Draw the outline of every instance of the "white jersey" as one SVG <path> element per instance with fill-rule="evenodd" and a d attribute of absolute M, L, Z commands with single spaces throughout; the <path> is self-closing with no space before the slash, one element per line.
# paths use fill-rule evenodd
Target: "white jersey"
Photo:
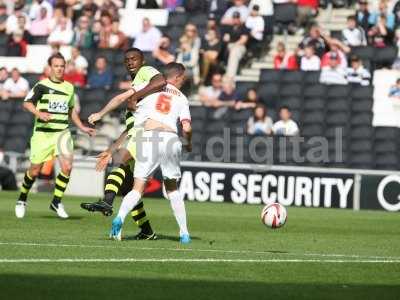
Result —
<path fill-rule="evenodd" d="M 191 117 L 189 107 L 189 103 L 187 98 L 181 91 L 171 84 L 167 84 L 167 86 L 160 92 L 152 94 L 146 97 L 138 103 L 134 116 L 135 116 L 135 127 L 142 127 L 147 119 L 152 119 L 165 125 L 172 129 L 177 133 L 177 122 L 191 121 Z M 146 85 L 136 86 L 133 88 L 137 91 L 145 87 L 147 84 Z"/>

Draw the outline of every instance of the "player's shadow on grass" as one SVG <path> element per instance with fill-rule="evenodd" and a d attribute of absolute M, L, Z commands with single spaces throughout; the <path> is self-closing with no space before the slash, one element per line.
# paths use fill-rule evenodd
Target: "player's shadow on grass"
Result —
<path fill-rule="evenodd" d="M 59 219 L 64 221 L 73 220 L 80 220 L 84 218 L 85 217 L 79 216 L 68 216 L 70 217 L 66 219 L 62 219 L 54 215 L 42 215 L 44 216 L 40 216 L 40 218 L 47 219 Z"/>
<path fill-rule="evenodd" d="M 179 238 L 178 236 L 174 236 L 159 234 L 157 234 L 157 240 L 167 240 L 179 242 Z M 123 239 L 127 240 L 135 240 L 135 236 L 128 236 Z M 201 238 L 197 237 L 191 237 L 192 240 L 201 240 Z"/>

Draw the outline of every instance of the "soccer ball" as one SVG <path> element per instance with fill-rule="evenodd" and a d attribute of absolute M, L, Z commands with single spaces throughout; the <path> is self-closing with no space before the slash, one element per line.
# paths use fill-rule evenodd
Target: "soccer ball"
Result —
<path fill-rule="evenodd" d="M 285 207 L 278 203 L 267 204 L 262 210 L 261 215 L 261 222 L 268 227 L 273 229 L 282 227 L 286 222 L 287 218 L 287 211 Z"/>

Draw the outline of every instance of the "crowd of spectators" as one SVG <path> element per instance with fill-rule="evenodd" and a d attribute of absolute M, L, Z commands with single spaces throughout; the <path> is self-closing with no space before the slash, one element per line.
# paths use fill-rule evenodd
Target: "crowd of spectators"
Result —
<path fill-rule="evenodd" d="M 303 35 L 302 40 L 293 52 L 288 50 L 283 42 L 278 42 L 273 59 L 274 69 L 282 70 L 320 71 L 320 82 L 326 84 L 352 84 L 369 85 L 371 80 L 370 66 L 365 66 L 361 58 L 351 53 L 351 48 L 369 45 L 378 48 L 400 44 L 400 1 L 394 5 L 382 0 L 374 7 L 365 0 L 359 0 L 353 14 L 347 18 L 346 28 L 333 37 L 330 33 L 324 32 L 315 21 L 320 9 L 319 1 L 313 0 L 144 0 L 137 0 L 138 9 L 164 8 L 172 12 L 185 12 L 188 17 L 183 32 L 176 37 L 171 37 L 153 24 L 151 18 L 143 17 L 140 28 L 134 36 L 127 36 L 121 29 L 119 9 L 124 7 L 127 1 L 115 0 L 20 0 L 8 1 L 0 0 L 0 33 L 8 36 L 6 56 L 26 56 L 29 43 L 37 37 L 41 37 L 57 52 L 61 46 L 70 46 L 71 56 L 67 63 L 65 79 L 82 88 L 101 88 L 110 89 L 116 85 L 111 62 L 102 56 L 96 57 L 91 66 L 83 54 L 86 49 L 124 49 L 135 46 L 147 53 L 158 68 L 173 61 L 181 62 L 187 69 L 188 79 L 184 88 L 185 93 L 197 92 L 202 105 L 213 108 L 215 118 L 221 118 L 230 110 L 254 109 L 254 115 L 248 120 L 247 129 L 249 134 L 271 134 L 296 135 L 300 130 L 291 118 L 290 108 L 282 107 L 279 112 L 280 120 L 274 124 L 254 89 L 249 89 L 245 98 L 241 100 L 235 88 L 235 78 L 244 62 L 261 53 L 266 47 L 266 33 L 281 31 L 285 27 L 290 34 Z M 2 98 L 23 97 L 29 90 L 29 84 L 16 69 L 9 72 L 3 68 L 0 72 L 0 93 Z M 268 24 L 266 20 L 284 7 L 294 8 L 293 19 L 285 24 Z M 192 16 L 199 12 L 205 16 L 206 29 L 190 22 Z M 129 88 L 129 81 L 118 84 L 118 88 Z M 394 63 L 393 68 L 400 69 L 400 58 Z M 44 70 L 42 78 L 46 77 L 48 70 Z M 341 6 L 338 0 L 333 5 Z"/>

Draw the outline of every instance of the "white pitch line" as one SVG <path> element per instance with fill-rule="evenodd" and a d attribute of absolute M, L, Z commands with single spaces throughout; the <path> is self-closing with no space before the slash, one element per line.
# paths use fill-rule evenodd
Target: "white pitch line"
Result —
<path fill-rule="evenodd" d="M 95 259 L 75 258 L 63 258 L 59 259 L 45 258 L 31 259 L 0 259 L 0 264 L 13 263 L 342 263 L 352 263 L 373 264 L 377 263 L 394 264 L 400 264 L 400 260 L 348 260 L 316 259 L 230 259 L 202 258 L 184 259 L 168 258 L 164 259 L 128 258 L 99 258 Z"/>
<path fill-rule="evenodd" d="M 145 247 L 124 247 L 118 242 L 114 241 L 115 245 L 119 246 L 96 245 L 78 244 L 68 244 L 46 243 L 38 243 L 16 242 L 0 242 L 0 246 L 4 245 L 5 246 L 10 245 L 8 246 L 47 247 L 51 247 L 90 248 L 113 249 L 144 250 L 142 251 L 161 251 L 184 252 L 195 252 L 235 254 L 249 254 L 272 255 L 295 256 L 305 256 L 309 257 L 316 256 L 320 257 L 343 258 L 349 258 L 364 259 L 375 260 L 373 259 L 382 260 L 400 260 L 400 257 L 390 256 L 370 256 L 362 255 L 340 254 L 307 253 L 282 253 L 270 251 L 262 251 L 240 250 L 205 249 L 179 248 Z"/>

